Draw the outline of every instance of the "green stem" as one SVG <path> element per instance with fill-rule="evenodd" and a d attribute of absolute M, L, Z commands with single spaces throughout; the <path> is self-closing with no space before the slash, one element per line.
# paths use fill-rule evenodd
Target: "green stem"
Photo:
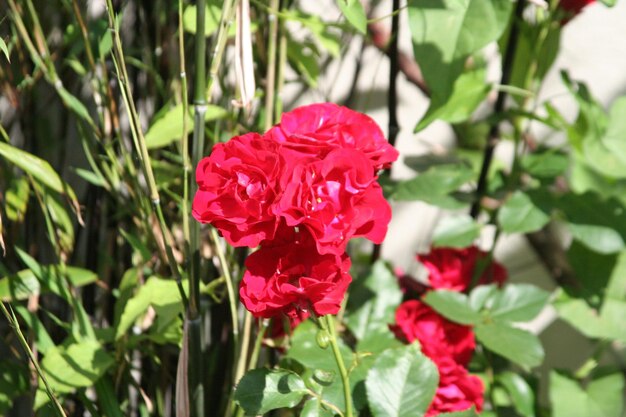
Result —
<path fill-rule="evenodd" d="M 262 319 L 260 327 L 256 337 L 255 342 L 253 349 L 247 369 L 250 370 L 256 367 L 258 360 L 263 339 L 269 326 L 269 319 Z"/>
<path fill-rule="evenodd" d="M 54 408 L 57 414 L 62 417 L 67 417 L 63 409 L 63 408 L 48 382 L 46 377 L 39 365 L 33 353 L 20 328 L 19 323 L 13 311 L 9 312 L 2 301 L 0 304 L 0 308 L 17 336 L 19 341 L 36 371 L 43 383 L 48 396 L 54 405 Z"/>
<path fill-rule="evenodd" d="M 128 115 L 135 149 L 138 154 L 142 169 L 148 185 L 148 190 L 154 213 L 157 217 L 166 254 L 169 266 L 177 282 L 181 282 L 181 275 L 172 250 L 173 242 L 170 234 L 166 232 L 168 228 L 165 222 L 161 207 L 159 194 L 151 164 L 145 140 L 128 81 L 128 76 L 120 37 L 115 25 L 115 20 L 114 11 L 111 0 L 106 0 L 109 29 L 113 35 L 113 59 L 116 70 L 117 77 L 121 86 L 121 92 Z M 184 301 L 185 295 L 179 283 L 179 288 Z M 128 166 L 132 166 L 131 162 Z"/>
<path fill-rule="evenodd" d="M 207 103 L 205 95 L 206 49 L 206 40 L 204 36 L 204 31 L 206 16 L 206 0 L 198 0 L 196 4 L 196 24 L 197 30 L 195 36 L 195 63 L 194 86 L 194 123 L 191 167 L 196 167 L 203 155 L 205 138 L 204 121 L 204 115 L 206 111 Z M 192 222 L 190 229 L 190 302 L 189 315 L 192 320 L 199 314 L 199 297 L 200 263 L 199 247 L 200 243 L 200 226 L 198 222 Z M 188 179 L 191 198 L 196 194 L 197 184 L 193 177 Z"/>
<path fill-rule="evenodd" d="M 335 326 L 334 317 L 330 315 L 327 315 L 319 318 L 319 321 L 323 329 L 328 331 L 331 340 L 329 340 L 335 360 L 339 369 L 340 375 L 342 380 L 345 404 L 345 417 L 353 417 L 352 403 L 351 388 L 350 389 L 349 375 L 339 348 Z"/>
<path fill-rule="evenodd" d="M 179 55 L 180 69 L 182 102 L 183 110 L 183 126 L 181 140 L 181 150 L 183 162 L 183 197 L 182 201 L 183 223 L 183 235 L 188 246 L 190 241 L 190 225 L 189 205 L 188 201 L 189 197 L 189 175 L 192 169 L 189 156 L 188 125 L 187 119 L 188 107 L 188 91 L 185 60 L 184 45 L 183 8 L 183 0 L 179 0 L 178 4 L 179 46 Z"/>
<path fill-rule="evenodd" d="M 224 0 L 222 8 L 222 12 L 218 29 L 211 57 L 211 64 L 209 72 L 209 77 L 206 89 L 206 97 L 211 97 L 212 92 L 212 88 L 216 79 L 222 59 L 228 37 L 228 32 L 234 16 L 236 7 L 238 0 Z"/>
<path fill-rule="evenodd" d="M 229 302 L 229 309 L 230 309 L 233 332 L 234 345 L 238 347 L 239 339 L 239 326 L 237 310 L 237 298 L 233 279 L 230 270 L 229 265 L 226 259 L 224 251 L 221 244 L 220 239 L 215 228 L 211 228 L 210 234 L 216 251 L 222 272 L 226 282 L 227 291 Z"/>
<path fill-rule="evenodd" d="M 285 80 L 285 73 L 287 58 L 287 41 L 286 30 L 283 19 L 279 19 L 279 48 L 278 57 L 277 82 L 277 86 L 276 90 L 278 93 L 275 97 L 275 107 L 274 120 L 279 121 L 283 110 L 283 103 L 280 94 L 283 88 Z"/>
<path fill-rule="evenodd" d="M 270 129 L 273 123 L 273 117 L 275 97 L 276 71 L 277 40 L 278 36 L 278 18 L 276 11 L 279 6 L 279 0 L 270 0 L 270 8 L 268 16 L 269 24 L 268 55 L 268 59 L 266 81 L 265 108 L 265 123 L 264 130 L 266 131 Z"/>

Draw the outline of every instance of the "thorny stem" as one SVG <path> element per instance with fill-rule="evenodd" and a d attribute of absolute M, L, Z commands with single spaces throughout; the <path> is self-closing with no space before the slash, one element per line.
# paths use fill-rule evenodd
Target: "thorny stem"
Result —
<path fill-rule="evenodd" d="M 486 146 L 484 152 L 483 161 L 478 181 L 475 199 L 470 210 L 470 214 L 472 218 L 477 218 L 481 208 L 481 200 L 485 196 L 488 185 L 488 176 L 496 146 L 499 142 L 500 138 L 500 125 L 496 122 L 492 126 L 489 132 Z M 513 68 L 513 63 L 518 43 L 520 30 L 519 25 L 526 2 L 525 0 L 517 0 L 516 7 L 502 65 L 502 73 L 500 85 L 508 85 L 510 81 Z M 501 114 L 504 110 L 507 94 L 505 90 L 500 90 L 498 94 L 494 108 L 494 114 Z"/>
<path fill-rule="evenodd" d="M 388 53 L 390 63 L 389 78 L 389 84 L 387 101 L 389 118 L 388 129 L 388 140 L 391 145 L 395 146 L 397 136 L 399 132 L 399 127 L 397 115 L 397 79 L 399 71 L 398 58 L 399 19 L 399 13 L 395 13 L 400 7 L 400 0 L 393 0 L 392 7 L 392 19 L 391 38 L 388 49 Z M 371 262 L 376 261 L 380 256 L 382 248 L 382 244 L 375 244 L 371 258 Z M 390 175 L 390 171 L 386 171 L 383 175 Z"/>

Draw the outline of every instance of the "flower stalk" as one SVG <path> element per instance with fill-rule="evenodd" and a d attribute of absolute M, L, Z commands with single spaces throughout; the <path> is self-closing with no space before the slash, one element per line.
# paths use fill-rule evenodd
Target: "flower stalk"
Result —
<path fill-rule="evenodd" d="M 337 335 L 333 316 L 329 315 L 325 315 L 318 320 L 323 330 L 327 331 L 329 337 L 329 341 L 340 375 L 342 381 L 345 404 L 345 417 L 353 417 L 352 400 L 350 383 L 349 379 L 349 375 L 341 354 L 337 340 Z"/>

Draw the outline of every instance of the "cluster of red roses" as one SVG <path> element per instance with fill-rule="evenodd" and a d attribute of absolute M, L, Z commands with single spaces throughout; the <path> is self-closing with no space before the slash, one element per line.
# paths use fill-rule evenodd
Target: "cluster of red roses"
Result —
<path fill-rule="evenodd" d="M 435 396 L 427 412 L 426 417 L 436 416 L 441 413 L 466 410 L 473 406 L 480 412 L 483 404 L 483 384 L 479 378 L 468 373 L 467 367 L 475 348 L 475 338 L 471 327 L 450 322 L 421 301 L 413 299 L 406 301 L 399 306 L 396 312 L 396 323 L 390 327 L 397 337 L 407 342 L 420 341 L 423 353 L 435 363 L 439 370 L 440 380 Z M 474 247 L 464 249 L 438 248 L 425 255 L 418 255 L 418 260 L 428 269 L 428 289 L 444 289 L 462 292 L 468 290 L 477 261 L 485 258 L 487 254 Z M 501 284 L 507 277 L 507 272 L 498 262 L 492 262 L 483 271 L 478 282 L 484 284 L 493 282 Z"/>
<path fill-rule="evenodd" d="M 199 163 L 196 174 L 199 189 L 194 198 L 192 213 L 198 221 L 211 224 L 219 230 L 228 243 L 236 247 L 261 247 L 248 257 L 245 263 L 247 269 L 240 285 L 240 297 L 246 308 L 257 317 L 269 318 L 284 314 L 294 321 L 302 320 L 313 311 L 317 315 L 334 314 L 338 312 L 351 278 L 349 274 L 350 260 L 345 252 L 348 241 L 356 237 L 364 237 L 376 243 L 383 241 L 391 215 L 391 210 L 377 181 L 377 173 L 397 159 L 398 153 L 386 140 L 381 130 L 371 118 L 347 108 L 328 103 L 300 107 L 282 116 L 280 123 L 264 134 L 249 133 L 215 145 L 211 155 Z"/>

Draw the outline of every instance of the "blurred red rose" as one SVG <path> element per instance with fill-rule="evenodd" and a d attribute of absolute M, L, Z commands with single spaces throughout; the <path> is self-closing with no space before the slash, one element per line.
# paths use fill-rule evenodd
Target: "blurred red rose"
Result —
<path fill-rule="evenodd" d="M 417 300 L 410 300 L 401 304 L 396 311 L 396 323 L 390 327 L 398 338 L 409 343 L 418 340 L 421 344 L 423 353 L 439 365 L 440 361 L 445 361 L 449 358 L 462 365 L 469 363 L 475 348 L 475 340 L 474 335 L 470 327 L 454 323 L 444 318 L 427 305 Z"/>
<path fill-rule="evenodd" d="M 451 248 L 434 248 L 428 254 L 422 255 L 418 255 L 417 259 L 425 266 L 428 271 L 428 281 L 431 287 L 437 289 L 444 289 L 456 291 L 465 291 L 470 285 L 478 260 L 482 260 L 487 258 L 488 254 L 473 246 L 461 249 Z M 489 265 L 485 267 L 478 282 L 480 284 L 496 283 L 501 284 L 507 279 L 507 270 L 499 263 L 493 260 Z"/>
<path fill-rule="evenodd" d="M 595 2 L 595 0 L 560 0 L 559 4 L 559 8 L 571 16 L 575 15 L 581 12 L 583 8 Z M 564 23 L 565 23 L 570 19 L 566 19 Z"/>
<path fill-rule="evenodd" d="M 445 413 L 466 410 L 474 406 L 477 412 L 482 411 L 484 388 L 481 379 L 474 375 L 470 375 L 466 369 L 449 358 L 439 361 L 438 368 L 440 375 L 440 381 L 435 396 L 426 413 L 426 417 L 438 416 L 441 413 Z"/>
<path fill-rule="evenodd" d="M 285 219 L 287 226 L 304 226 L 314 238 L 318 251 L 322 254 L 330 253 L 339 255 L 344 252 L 349 239 L 355 237 L 365 237 L 376 243 L 382 243 L 391 217 L 391 209 L 384 197 L 368 160 L 359 152 L 352 149 L 338 149 L 329 153 L 322 159 L 292 164 L 287 168 L 281 183 L 283 194 L 275 209 L 275 213 Z"/>
<path fill-rule="evenodd" d="M 298 154 L 323 158 L 334 149 L 340 148 L 357 150 L 366 156 L 375 170 L 388 167 L 398 158 L 398 151 L 387 142 L 381 130 L 373 119 L 366 115 L 332 103 L 320 103 L 300 107 L 282 115 L 280 123 L 267 132 L 268 137 L 282 144 L 293 152 Z"/>
<path fill-rule="evenodd" d="M 302 241 L 298 238 L 293 243 L 279 246 L 263 247 L 250 255 L 245 262 L 247 269 L 240 284 L 240 297 L 245 307 L 256 317 L 270 318 L 284 314 L 292 320 L 300 320 L 309 316 L 311 309 L 319 316 L 338 312 L 351 278 L 349 274 L 350 260 L 346 255 L 320 255 L 308 239 Z"/>
<path fill-rule="evenodd" d="M 270 209 L 278 196 L 278 180 L 285 164 L 279 155 L 279 145 L 255 133 L 250 133 L 215 145 L 210 156 L 201 160 L 196 171 L 196 178 L 199 188 L 194 198 L 192 212 L 195 219 L 203 223 L 210 223 L 220 231 L 229 244 L 237 247 L 241 246 L 256 247 L 264 240 L 273 238 L 279 218 Z"/>

